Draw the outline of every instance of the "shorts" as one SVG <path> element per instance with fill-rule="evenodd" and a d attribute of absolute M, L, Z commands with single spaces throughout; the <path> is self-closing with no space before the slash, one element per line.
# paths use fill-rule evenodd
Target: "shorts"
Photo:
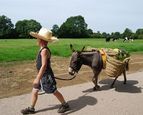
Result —
<path fill-rule="evenodd" d="M 54 76 L 50 75 L 44 74 L 41 80 L 41 83 L 39 85 L 35 86 L 34 85 L 34 89 L 40 90 L 42 88 L 45 92 L 46 93 L 53 93 L 57 90 L 56 83 Z"/>

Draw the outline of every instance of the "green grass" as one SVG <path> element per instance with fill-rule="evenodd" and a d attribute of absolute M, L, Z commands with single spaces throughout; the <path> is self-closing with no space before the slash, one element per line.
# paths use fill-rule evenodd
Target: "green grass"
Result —
<path fill-rule="evenodd" d="M 136 40 L 133 42 L 124 42 L 123 44 L 122 40 L 119 40 L 115 42 L 108 42 L 106 43 L 104 39 L 90 39 L 86 38 L 88 39 L 60 39 L 60 41 L 52 44 L 49 44 L 49 48 L 51 49 L 52 55 L 59 56 L 68 57 L 71 55 L 71 51 L 69 47 L 70 44 L 73 44 L 74 48 L 79 50 L 84 46 L 90 46 L 98 48 L 120 48 L 125 49 L 131 53 L 134 52 L 138 52 L 143 53 L 143 40 Z M 0 62 L 14 61 L 29 60 L 34 60 L 36 57 L 37 52 L 39 47 L 37 46 L 36 39 L 11 39 L 5 40 L 7 39 L 4 39 L 0 40 Z"/>

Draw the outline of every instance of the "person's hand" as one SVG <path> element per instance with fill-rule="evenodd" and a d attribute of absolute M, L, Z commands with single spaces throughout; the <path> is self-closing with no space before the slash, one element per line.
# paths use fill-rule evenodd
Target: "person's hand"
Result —
<path fill-rule="evenodd" d="M 36 88 L 37 88 L 40 82 L 40 80 L 36 78 L 35 78 L 33 82 L 33 86 Z"/>

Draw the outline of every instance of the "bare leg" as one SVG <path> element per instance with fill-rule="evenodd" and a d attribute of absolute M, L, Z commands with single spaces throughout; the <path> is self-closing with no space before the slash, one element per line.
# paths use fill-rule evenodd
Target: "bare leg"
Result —
<path fill-rule="evenodd" d="M 61 104 L 65 103 L 65 100 L 62 94 L 57 90 L 52 94 L 54 94 L 61 103 Z"/>
<path fill-rule="evenodd" d="M 61 105 L 58 110 L 58 113 L 63 113 L 69 110 L 70 110 L 69 104 L 66 102 L 65 101 L 63 96 L 57 89 L 54 93 L 54 94 L 61 103 Z"/>
<path fill-rule="evenodd" d="M 32 90 L 31 103 L 31 107 L 33 107 L 34 108 L 36 104 L 38 97 L 38 90 L 34 89 Z"/>
<path fill-rule="evenodd" d="M 21 113 L 24 114 L 34 114 L 35 113 L 35 109 L 34 108 L 36 104 L 38 97 L 38 90 L 33 88 L 31 96 L 31 107 L 26 108 L 21 110 Z"/>

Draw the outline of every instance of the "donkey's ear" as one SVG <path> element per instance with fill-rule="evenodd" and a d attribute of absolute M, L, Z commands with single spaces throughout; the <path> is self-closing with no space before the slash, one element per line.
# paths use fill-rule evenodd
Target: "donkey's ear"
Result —
<path fill-rule="evenodd" d="M 84 51 L 85 47 L 86 46 L 84 46 L 81 51 L 81 52 Z"/>
<path fill-rule="evenodd" d="M 75 51 L 72 44 L 70 44 L 70 48 L 72 51 L 73 53 Z"/>

